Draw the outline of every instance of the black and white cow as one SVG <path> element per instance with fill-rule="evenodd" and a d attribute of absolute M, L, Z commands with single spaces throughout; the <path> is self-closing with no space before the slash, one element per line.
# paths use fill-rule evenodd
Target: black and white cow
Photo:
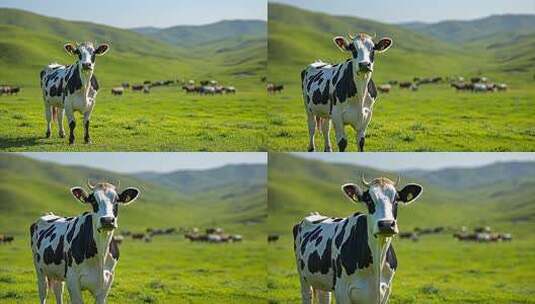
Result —
<path fill-rule="evenodd" d="M 378 178 L 368 183 L 363 178 L 363 182 L 368 188 L 364 191 L 356 184 L 343 184 L 342 191 L 351 201 L 363 203 L 369 209 L 367 214 L 356 213 L 346 218 L 338 218 L 326 217 L 315 213 L 309 216 L 293 227 L 296 262 L 301 284 L 302 303 L 310 304 L 315 293 L 320 303 L 330 303 L 332 290 L 335 296 L 337 304 L 370 303 L 387 303 L 391 290 L 391 284 L 397 265 L 397 259 L 391 243 L 392 237 L 399 232 L 397 224 L 397 204 L 408 204 L 419 198 L 423 188 L 416 184 L 408 184 L 403 189 L 398 191 L 395 183 L 386 178 Z"/>
<path fill-rule="evenodd" d="M 392 46 L 392 38 L 383 38 L 375 44 L 371 37 L 362 33 L 354 37 L 350 37 L 350 41 L 340 36 L 334 37 L 334 42 L 342 51 L 349 52 L 352 57 L 343 63 L 333 65 L 322 62 L 316 62 L 308 66 L 301 74 L 304 103 L 307 116 L 309 135 L 308 152 L 315 151 L 314 139 L 316 128 L 321 129 L 325 140 L 325 152 L 332 151 L 329 135 L 331 119 L 335 129 L 336 140 L 340 151 L 345 151 L 348 143 L 345 132 L 345 125 L 350 125 L 357 133 L 357 137 L 360 152 L 364 150 L 366 128 L 371 120 L 373 108 L 377 95 L 377 90 L 371 77 L 374 65 L 375 54 L 384 52 Z"/>
<path fill-rule="evenodd" d="M 99 89 L 99 84 L 94 74 L 95 62 L 95 56 L 100 56 L 105 54 L 109 48 L 109 44 L 100 44 L 96 49 L 90 41 L 84 43 L 75 45 L 70 43 L 65 44 L 64 47 L 68 54 L 78 57 L 74 64 L 66 66 L 55 63 L 47 65 L 40 73 L 41 82 L 47 124 L 46 137 L 50 138 L 52 120 L 57 118 L 59 131 L 59 135 L 62 139 L 66 135 L 63 126 L 63 117 L 65 113 L 69 123 L 70 132 L 69 143 L 73 144 L 75 139 L 74 132 L 76 125 L 74 114 L 77 111 L 82 113 L 84 117 L 85 143 L 90 143 L 89 126 L 91 114 L 96 102 L 96 96 Z"/>
<path fill-rule="evenodd" d="M 82 290 L 88 290 L 96 297 L 96 303 L 105 303 L 112 284 L 115 267 L 119 258 L 119 250 L 116 242 L 112 241 L 114 230 L 118 228 L 118 217 L 119 205 L 128 205 L 138 198 L 140 191 L 135 188 L 128 188 L 119 194 L 116 187 L 108 183 L 99 183 L 92 186 L 88 181 L 88 186 L 93 191 L 89 194 L 81 187 L 71 188 L 71 192 L 78 201 L 92 206 L 92 212 L 86 212 L 76 217 L 61 217 L 50 213 L 39 218 L 30 228 L 32 253 L 37 276 L 40 303 L 45 303 L 49 287 L 53 290 L 57 303 L 62 303 L 62 294 L 65 281 L 70 295 L 71 303 L 82 303 Z"/>

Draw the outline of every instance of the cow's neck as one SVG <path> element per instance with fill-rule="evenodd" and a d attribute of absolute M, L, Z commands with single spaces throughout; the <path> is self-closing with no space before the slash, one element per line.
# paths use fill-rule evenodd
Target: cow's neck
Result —
<path fill-rule="evenodd" d="M 90 86 L 91 88 L 91 79 L 93 75 L 93 70 L 89 70 L 88 72 L 84 72 L 80 64 L 78 63 L 77 62 L 78 67 L 78 71 L 82 86 L 81 90 L 82 90 L 84 96 L 88 97 Z"/>
<path fill-rule="evenodd" d="M 380 288 L 382 272 L 383 268 L 385 264 L 386 254 L 391 242 L 392 237 L 378 236 L 373 235 L 375 221 L 372 220 L 370 216 L 368 216 L 367 224 L 368 226 L 368 244 L 370 249 L 372 253 L 372 274 L 374 290 L 376 293 L 376 298 L 380 300 Z"/>
<path fill-rule="evenodd" d="M 109 249 L 110 243 L 113 237 L 113 230 L 109 231 L 101 231 L 97 230 L 97 222 L 98 218 L 95 214 L 93 217 L 93 225 L 94 237 L 97 249 L 97 269 L 98 277 L 97 284 L 102 288 L 104 287 L 105 279 L 104 267 L 106 259 L 109 253 Z"/>
<path fill-rule="evenodd" d="M 363 105 L 365 97 L 368 92 L 367 93 L 368 87 L 368 83 L 371 77 L 371 73 L 366 73 L 365 75 L 359 74 L 359 66 L 356 60 L 354 58 L 352 62 L 353 74 L 353 79 L 355 83 L 357 91 L 357 102 L 359 105 Z"/>

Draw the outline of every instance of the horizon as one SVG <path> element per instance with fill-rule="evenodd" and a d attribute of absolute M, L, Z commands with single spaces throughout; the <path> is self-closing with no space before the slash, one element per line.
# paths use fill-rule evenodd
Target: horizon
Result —
<path fill-rule="evenodd" d="M 421 170 L 430 172 L 451 169 L 461 169 L 480 168 L 499 163 L 528 162 L 535 162 L 535 153 L 525 152 L 503 152 L 499 153 L 489 152 L 420 152 L 416 153 L 404 152 L 385 152 L 363 153 L 359 154 L 357 159 L 354 155 L 339 153 L 332 155 L 325 155 L 322 153 L 315 153 L 295 152 L 291 154 L 303 159 L 324 161 L 325 163 L 338 164 L 345 164 L 368 167 L 372 169 L 377 169 L 387 171 L 406 171 Z"/>
<path fill-rule="evenodd" d="M 165 28 L 177 26 L 202 26 L 224 21 L 246 20 L 267 21 L 267 4 L 261 0 L 232 0 L 231 5 L 214 0 L 208 0 L 208 5 L 212 5 L 214 9 L 209 11 L 205 10 L 206 4 L 194 3 L 183 3 L 188 0 L 157 0 L 145 5 L 132 5 L 132 1 L 122 0 L 111 1 L 99 0 L 93 0 L 92 10 L 83 10 L 81 4 L 64 0 L 51 0 L 47 1 L 29 0 L 20 1 L 14 0 L 0 0 L 0 8 L 16 9 L 48 17 L 57 18 L 69 21 L 79 21 L 100 24 L 127 30 L 134 28 L 146 27 Z"/>
<path fill-rule="evenodd" d="M 42 162 L 52 163 L 63 166 L 82 166 L 94 169 L 105 170 L 121 174 L 135 174 L 145 172 L 164 174 L 180 171 L 201 171 L 220 168 L 229 165 L 267 165 L 267 157 L 264 153 L 250 152 L 185 152 L 181 153 L 169 152 L 156 153 L 144 152 L 21 152 L 13 154 L 25 157 Z"/>
<path fill-rule="evenodd" d="M 451 21 L 472 21 L 487 18 L 492 16 L 515 15 L 524 15 L 535 16 L 535 1 L 529 0 L 516 0 L 516 6 L 512 6 L 509 0 L 479 0 L 468 2 L 469 6 L 465 5 L 456 5 L 453 2 L 464 4 L 464 0 L 454 0 L 447 2 L 434 3 L 429 3 L 425 0 L 412 0 L 411 5 L 404 2 L 401 3 L 393 0 L 381 0 L 373 2 L 367 2 L 367 6 L 366 14 L 362 13 L 357 13 L 357 7 L 350 5 L 356 2 L 349 3 L 344 0 L 331 0 L 327 5 L 324 1 L 318 0 L 268 0 L 270 4 L 281 4 L 291 6 L 309 11 L 344 17 L 354 17 L 377 21 L 389 24 L 420 23 L 432 24 Z M 396 17 L 384 17 L 385 8 L 395 7 L 392 11 Z M 456 11 L 457 8 L 462 8 Z"/>

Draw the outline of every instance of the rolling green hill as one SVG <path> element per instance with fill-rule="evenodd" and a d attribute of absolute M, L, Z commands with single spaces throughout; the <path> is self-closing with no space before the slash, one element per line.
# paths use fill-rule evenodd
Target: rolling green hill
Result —
<path fill-rule="evenodd" d="M 98 24 L 63 20 L 14 9 L 0 8 L 0 64 L 2 68 L 0 72 L 0 82 L 28 86 L 38 86 L 38 76 L 40 69 L 50 62 L 69 64 L 75 60 L 68 57 L 62 46 L 68 41 L 85 41 L 108 42 L 111 46 L 110 52 L 97 60 L 96 73 L 101 83 L 110 86 L 126 81 L 133 82 L 152 79 L 217 78 L 224 81 L 237 76 L 264 75 L 266 40 L 259 41 L 257 37 L 248 38 L 248 43 L 244 43 L 238 35 L 232 41 L 222 42 L 211 48 L 199 48 L 194 49 L 177 46 L 131 31 Z M 227 29 L 224 22 L 221 26 Z M 213 54 L 224 54 L 218 57 Z M 245 52 L 251 55 L 244 56 Z"/>
<path fill-rule="evenodd" d="M 535 15 L 519 15 L 508 14 L 504 15 L 495 15 L 474 20 L 464 21 L 460 21 L 454 20 L 435 23 L 421 23 L 417 22 L 400 24 L 401 26 L 441 40 L 456 43 L 465 43 L 476 40 L 485 39 L 493 36 L 516 35 L 531 33 L 535 32 Z"/>
<path fill-rule="evenodd" d="M 197 46 L 216 41 L 239 39 L 245 37 L 253 39 L 265 39 L 267 33 L 266 22 L 258 20 L 226 20 L 210 24 L 195 26 L 177 26 L 166 28 L 145 27 L 132 29 L 132 31 L 154 38 L 154 39 L 167 42 L 171 44 L 183 47 L 190 47 Z"/>
<path fill-rule="evenodd" d="M 515 223 L 525 223 L 535 219 L 534 188 L 535 172 L 533 163 L 522 164 L 510 162 L 476 168 L 446 169 L 433 172 L 401 172 L 402 180 L 401 184 L 415 182 L 423 185 L 424 191 L 421 198 L 409 207 L 400 209 L 401 230 L 409 230 L 415 227 L 444 225 L 445 226 L 458 227 L 462 225 L 471 226 L 486 224 L 493 226 L 509 227 Z M 353 204 L 342 195 L 340 187 L 343 183 L 350 182 L 360 183 L 360 175 L 363 171 L 368 178 L 386 175 L 394 180 L 396 173 L 351 165 L 327 163 L 278 153 L 270 154 L 268 178 L 269 203 L 268 208 L 268 228 L 277 233 L 290 233 L 291 226 L 308 214 L 315 211 L 331 216 L 346 216 L 358 211 L 364 212 L 365 207 Z M 474 181 L 462 187 L 458 186 L 457 179 Z M 517 180 L 511 181 L 511 176 L 516 174 Z"/>
<path fill-rule="evenodd" d="M 242 185 L 236 181 L 220 185 L 214 184 L 209 195 L 201 189 L 186 191 L 177 191 L 161 184 L 157 181 L 150 182 L 131 175 L 118 174 L 111 172 L 84 167 L 59 165 L 10 154 L 0 154 L 0 194 L 3 199 L 0 202 L 0 213 L 4 215 L 0 220 L 0 231 L 7 233 L 25 233 L 29 224 L 42 214 L 50 211 L 62 215 L 76 215 L 88 209 L 76 201 L 69 192 L 69 188 L 76 185 L 84 186 L 88 177 L 94 180 L 120 180 L 121 187 L 135 186 L 141 189 L 141 197 L 135 204 L 121 209 L 120 224 L 124 229 L 139 230 L 149 227 L 168 227 L 220 225 L 252 234 L 259 229 L 264 219 L 266 210 L 266 192 L 265 179 L 258 178 L 249 184 L 246 191 L 240 191 Z M 213 169 L 197 174 L 197 180 L 205 178 L 223 169 Z M 216 196 L 218 192 L 233 192 L 234 196 L 223 198 Z M 257 176 L 265 175 L 265 167 L 259 166 L 255 169 Z M 240 167 L 227 166 L 223 172 L 241 171 Z M 188 181 L 177 181 L 181 189 L 186 187 Z M 195 172 L 189 172 L 189 176 L 195 176 Z"/>

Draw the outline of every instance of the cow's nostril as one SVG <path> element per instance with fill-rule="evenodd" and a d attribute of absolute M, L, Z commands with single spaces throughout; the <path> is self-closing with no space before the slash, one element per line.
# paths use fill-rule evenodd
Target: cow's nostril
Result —
<path fill-rule="evenodd" d="M 112 217 L 101 217 L 100 220 L 101 224 L 104 225 L 112 225 L 114 221 L 114 218 Z"/>

